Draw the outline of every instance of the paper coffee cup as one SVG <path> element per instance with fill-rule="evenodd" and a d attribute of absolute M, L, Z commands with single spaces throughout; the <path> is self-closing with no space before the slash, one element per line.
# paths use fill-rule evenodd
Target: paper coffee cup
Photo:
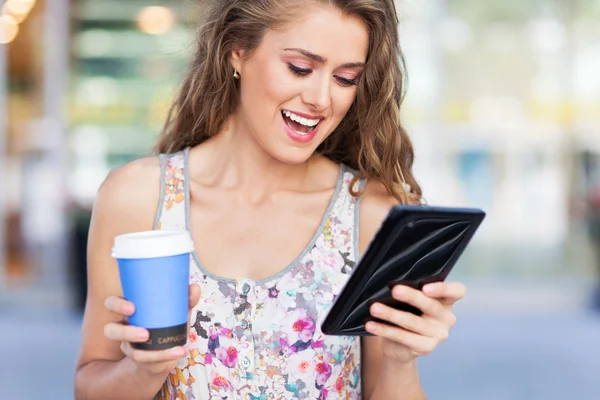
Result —
<path fill-rule="evenodd" d="M 188 310 L 189 300 L 188 296 L 190 255 L 194 248 L 192 239 L 187 231 L 147 231 L 116 236 L 111 256 L 117 259 L 124 298 L 135 304 L 135 313 L 128 318 L 129 325 L 143 327 L 150 332 L 150 339 L 144 343 L 132 343 L 133 348 L 152 350 L 164 349 L 186 344 L 187 338 Z"/>

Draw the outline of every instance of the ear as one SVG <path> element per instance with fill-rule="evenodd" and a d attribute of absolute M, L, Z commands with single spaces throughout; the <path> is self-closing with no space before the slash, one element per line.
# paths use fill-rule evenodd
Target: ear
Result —
<path fill-rule="evenodd" d="M 241 75 L 242 73 L 243 58 L 245 53 L 242 49 L 237 46 L 234 46 L 231 53 L 231 60 L 232 68 L 236 69 Z"/>

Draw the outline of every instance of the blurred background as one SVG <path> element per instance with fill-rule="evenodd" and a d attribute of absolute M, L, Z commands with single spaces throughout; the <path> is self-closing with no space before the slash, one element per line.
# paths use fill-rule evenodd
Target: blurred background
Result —
<path fill-rule="evenodd" d="M 422 379 L 430 399 L 491 399 L 600 400 L 600 213 L 600 0 L 507 0 L 500 2 L 469 0 L 398 0 L 401 40 L 407 61 L 409 81 L 403 116 L 416 148 L 416 173 L 430 204 L 482 207 L 489 215 L 451 277 L 466 283 L 470 293 L 457 308 L 458 322 L 449 341 L 421 362 Z M 79 342 L 81 314 L 86 289 L 85 250 L 91 206 L 97 189 L 111 169 L 150 152 L 191 51 L 198 4 L 191 0 L 0 0 L 0 303 L 0 399 L 72 399 L 73 369 Z"/>

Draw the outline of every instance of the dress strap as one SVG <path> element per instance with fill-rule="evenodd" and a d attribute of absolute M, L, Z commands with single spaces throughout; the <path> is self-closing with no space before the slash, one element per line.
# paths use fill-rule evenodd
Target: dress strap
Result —
<path fill-rule="evenodd" d="M 359 258 L 359 226 L 360 204 L 361 197 L 354 197 L 350 192 L 351 185 L 358 172 L 347 166 L 342 164 L 341 178 L 342 182 L 342 186 L 334 205 L 333 209 L 329 217 L 331 221 L 341 228 L 338 234 L 346 237 L 346 242 L 349 246 L 343 256 L 356 262 Z M 365 187 L 366 179 L 362 179 L 354 182 L 354 190 L 359 192 Z"/>
<path fill-rule="evenodd" d="M 189 149 L 186 149 L 177 153 L 160 155 L 161 176 L 160 187 L 160 198 L 154 224 L 154 230 L 186 230 L 186 192 L 187 184 L 186 180 L 187 176 L 186 171 L 187 158 Z"/>

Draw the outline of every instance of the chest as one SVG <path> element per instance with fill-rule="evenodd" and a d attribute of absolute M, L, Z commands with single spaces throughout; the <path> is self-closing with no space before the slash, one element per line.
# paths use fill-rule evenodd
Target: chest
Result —
<path fill-rule="evenodd" d="M 257 280 L 261 280 L 277 274 L 296 261 L 310 249 L 327 224 L 330 216 L 332 191 L 299 196 L 282 196 L 273 200 L 272 204 L 259 207 L 242 206 L 233 199 L 224 194 L 204 194 L 190 203 L 190 226 L 197 255 L 204 268 L 218 277 L 234 279 L 242 277 Z M 194 199 L 194 190 L 190 193 Z"/>

